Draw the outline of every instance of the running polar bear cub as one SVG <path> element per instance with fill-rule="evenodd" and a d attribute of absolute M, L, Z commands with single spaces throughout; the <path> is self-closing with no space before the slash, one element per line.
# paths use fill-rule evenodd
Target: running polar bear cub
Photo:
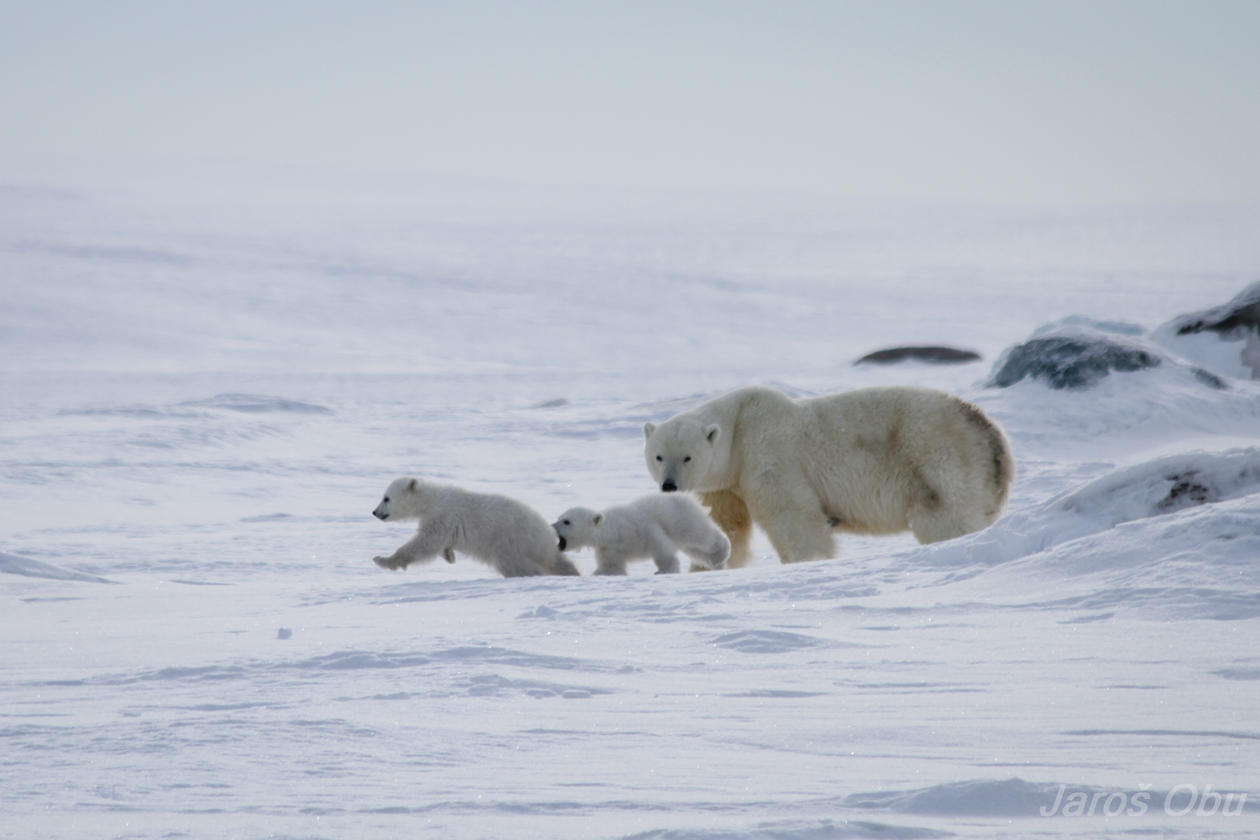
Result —
<path fill-rule="evenodd" d="M 783 563 L 835 557 L 835 531 L 885 535 L 911 529 L 921 543 L 936 542 L 983 529 L 995 521 L 1005 506 L 1014 470 L 1012 451 L 1002 430 L 973 405 L 940 391 L 898 387 L 868 388 L 798 401 L 768 387 L 743 387 L 660 423 L 645 425 L 645 458 L 649 471 L 662 491 L 695 491 L 732 542 L 731 567 L 743 566 L 749 560 L 749 542 L 753 521 L 765 531 Z"/>
<path fill-rule="evenodd" d="M 578 575 L 577 568 L 557 549 L 554 533 L 543 517 L 522 503 L 504 496 L 469 492 L 455 487 L 434 484 L 414 478 L 399 478 L 390 484 L 373 515 L 382 520 L 421 519 L 417 534 L 388 557 L 376 556 L 373 561 L 382 568 L 402 569 L 411 564 L 430 561 L 440 555 L 450 563 L 455 562 L 455 552 L 466 554 L 493 567 L 506 577 L 542 575 Z"/>
<path fill-rule="evenodd" d="M 657 494 L 599 512 L 582 507 L 575 507 L 563 513 L 553 527 L 558 535 L 560 550 L 595 547 L 597 562 L 596 575 L 625 575 L 627 560 L 652 558 L 660 573 L 679 573 L 679 562 L 676 553 L 680 548 L 706 569 L 723 569 L 730 554 L 730 541 L 713 523 L 694 499 L 683 495 L 664 496 Z"/>

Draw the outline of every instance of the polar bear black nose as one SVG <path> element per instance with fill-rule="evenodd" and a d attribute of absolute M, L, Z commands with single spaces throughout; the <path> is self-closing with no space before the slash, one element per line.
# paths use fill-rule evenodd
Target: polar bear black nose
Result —
<path fill-rule="evenodd" d="M 667 480 L 661 484 L 661 488 L 663 492 L 673 492 L 677 490 L 677 486 L 673 480 Z"/>

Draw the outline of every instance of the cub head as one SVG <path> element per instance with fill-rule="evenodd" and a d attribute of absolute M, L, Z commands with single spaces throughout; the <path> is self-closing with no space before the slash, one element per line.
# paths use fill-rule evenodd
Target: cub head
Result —
<path fill-rule="evenodd" d="M 393 481 L 387 488 L 381 501 L 372 513 L 381 521 L 419 518 L 422 510 L 422 495 L 423 483 L 415 478 L 400 478 Z"/>
<path fill-rule="evenodd" d="M 559 549 L 563 551 L 569 548 L 576 550 L 596 544 L 598 527 L 602 523 L 603 517 L 601 513 L 582 507 L 574 507 L 563 513 L 553 525 L 559 539 Z"/>
<path fill-rule="evenodd" d="M 722 428 L 717 424 L 705 425 L 690 419 L 675 418 L 658 426 L 651 423 L 645 424 L 645 461 L 649 472 L 663 492 L 705 490 L 719 461 L 718 444 L 722 437 Z"/>

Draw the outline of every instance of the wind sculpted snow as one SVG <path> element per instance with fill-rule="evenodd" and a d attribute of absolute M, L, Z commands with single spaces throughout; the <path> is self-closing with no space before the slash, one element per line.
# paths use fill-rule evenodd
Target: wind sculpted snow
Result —
<path fill-rule="evenodd" d="M 1183 362 L 1109 375 L 1088 392 L 1056 391 L 1033 379 L 987 389 L 975 367 L 849 365 L 865 349 L 909 342 L 967 345 L 992 360 L 1050 320 L 1076 315 L 1153 325 L 1230 300 L 1260 261 L 1253 238 L 1220 244 L 1247 225 L 1157 214 L 1120 221 L 944 214 L 777 216 L 708 209 L 665 220 L 550 212 L 528 224 L 509 207 L 444 220 L 427 204 L 357 202 L 358 224 L 301 201 L 126 197 L 72 191 L 5 193 L 0 240 L 0 350 L 0 815 L 0 837 L 483 837 L 683 840 L 961 837 L 1260 837 L 1260 582 L 1260 385 L 1219 370 L 1227 389 L 1203 388 Z M 410 532 L 370 517 L 383 482 L 405 472 L 522 499 L 550 519 L 575 504 L 616 505 L 652 490 L 641 460 L 641 429 L 730 388 L 758 381 L 801 397 L 871 384 L 927 385 L 961 393 L 1003 424 L 1014 445 L 1018 473 L 1007 514 L 986 531 L 923 548 L 906 537 L 842 540 L 839 560 L 785 567 L 759 535 L 749 569 L 656 577 L 641 563 L 625 578 L 504 579 L 466 558 L 387 575 L 370 562 Z"/>

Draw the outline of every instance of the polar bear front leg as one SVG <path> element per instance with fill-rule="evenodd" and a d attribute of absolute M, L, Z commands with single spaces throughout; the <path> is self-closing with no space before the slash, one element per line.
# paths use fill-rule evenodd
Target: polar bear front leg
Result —
<path fill-rule="evenodd" d="M 446 549 L 448 542 L 445 533 L 427 523 L 412 538 L 387 557 L 379 556 L 374 558 L 374 563 L 380 567 L 394 570 L 403 569 L 413 563 L 431 560 Z"/>
<path fill-rule="evenodd" d="M 652 558 L 657 568 L 657 574 L 674 574 L 680 572 L 680 567 L 675 545 L 660 528 L 655 526 L 649 529 L 648 538 L 649 547 Z"/>
<path fill-rule="evenodd" d="M 699 493 L 700 502 L 709 509 L 710 517 L 726 535 L 730 544 L 730 552 L 726 562 L 726 568 L 741 568 L 747 565 L 751 557 L 750 548 L 753 520 L 744 499 L 731 490 Z"/>

